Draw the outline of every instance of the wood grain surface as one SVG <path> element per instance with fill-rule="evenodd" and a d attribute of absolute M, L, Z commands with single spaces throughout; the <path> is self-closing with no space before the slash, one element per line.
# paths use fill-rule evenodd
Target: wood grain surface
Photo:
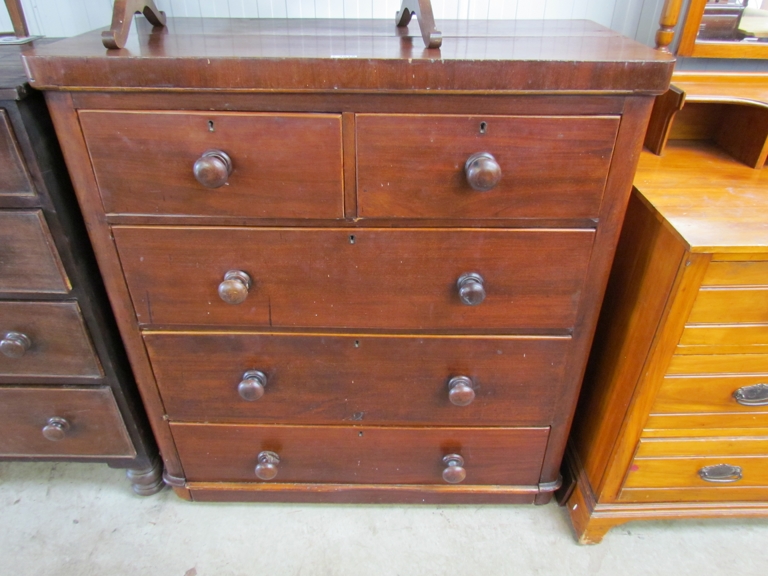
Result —
<path fill-rule="evenodd" d="M 736 413 L 752 414 L 765 413 L 768 418 L 768 406 L 745 406 L 737 402 L 733 397 L 733 393 L 740 388 L 761 383 L 768 383 L 768 375 L 745 375 L 741 376 L 683 377 L 669 377 L 665 378 L 651 410 L 652 414 L 712 413 Z"/>
<path fill-rule="evenodd" d="M 11 196 L 35 196 L 35 191 L 26 166 L 23 160 L 6 111 L 0 108 L 0 170 L 3 176 L 0 180 L 0 197 Z"/>

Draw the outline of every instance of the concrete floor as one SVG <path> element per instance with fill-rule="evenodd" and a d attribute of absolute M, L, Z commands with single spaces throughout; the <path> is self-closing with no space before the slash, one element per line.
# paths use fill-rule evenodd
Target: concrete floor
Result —
<path fill-rule="evenodd" d="M 527 576 L 540 574 L 633 576 L 637 575 L 754 576 L 768 574 L 768 520 L 637 522 L 614 528 L 599 546 L 576 546 L 563 510 L 555 506 L 353 506 L 265 504 L 193 504 L 178 499 L 169 489 L 147 499 L 133 495 L 122 471 L 101 465 L 36 463 L 0 463 L 0 576 L 9 575 L 98 575 L 185 576 L 272 575 L 340 576 L 413 575 Z"/>

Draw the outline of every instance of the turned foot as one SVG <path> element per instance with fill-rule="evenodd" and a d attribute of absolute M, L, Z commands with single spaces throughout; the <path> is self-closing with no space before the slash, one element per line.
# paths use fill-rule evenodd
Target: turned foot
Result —
<path fill-rule="evenodd" d="M 165 485 L 163 481 L 162 474 L 163 469 L 159 459 L 156 458 L 148 468 L 140 469 L 127 469 L 126 476 L 131 482 L 133 491 L 137 494 L 143 496 L 149 496 L 157 493 L 163 489 Z"/>

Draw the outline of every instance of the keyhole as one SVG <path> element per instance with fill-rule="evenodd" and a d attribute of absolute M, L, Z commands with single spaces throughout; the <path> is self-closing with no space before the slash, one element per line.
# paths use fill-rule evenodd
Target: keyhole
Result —
<path fill-rule="evenodd" d="M 360 344 L 359 340 L 355 340 L 354 345 L 355 348 L 359 348 Z"/>
<path fill-rule="evenodd" d="M 358 434 L 359 437 L 362 437 L 363 436 L 363 432 L 361 430 Z"/>
<path fill-rule="evenodd" d="M 349 243 L 354 245 L 356 240 L 355 235 L 350 235 L 349 238 Z"/>
<path fill-rule="evenodd" d="M 209 132 L 214 132 L 215 130 L 214 125 L 214 121 L 210 120 L 208 122 L 208 126 Z"/>
<path fill-rule="evenodd" d="M 487 131 L 487 122 L 483 121 L 480 123 L 479 130 L 480 134 L 485 134 Z"/>

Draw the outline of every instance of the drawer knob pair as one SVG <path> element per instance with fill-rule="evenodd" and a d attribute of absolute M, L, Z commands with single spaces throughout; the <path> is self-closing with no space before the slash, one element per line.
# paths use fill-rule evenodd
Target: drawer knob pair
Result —
<path fill-rule="evenodd" d="M 218 150 L 208 150 L 193 164 L 193 172 L 194 176 L 199 183 L 207 188 L 213 189 L 218 188 L 226 184 L 232 171 L 232 162 L 230 158 L 225 152 Z"/>
<path fill-rule="evenodd" d="M 21 358 L 31 346 L 31 339 L 26 335 L 22 333 L 12 331 L 7 333 L 0 342 L 0 352 L 7 357 L 12 358 Z"/>
<path fill-rule="evenodd" d="M 733 396 L 737 403 L 746 406 L 763 406 L 768 405 L 768 384 L 763 383 L 759 383 L 754 385 L 742 387 L 733 392 Z"/>
<path fill-rule="evenodd" d="M 278 466 L 280 462 L 280 458 L 278 454 L 272 451 L 262 451 L 257 456 L 257 464 L 255 468 L 255 473 L 258 478 L 267 481 L 272 480 L 278 475 Z M 450 454 L 443 457 L 443 464 L 446 466 L 442 473 L 444 481 L 451 484 L 457 484 L 462 482 L 466 477 L 466 471 L 464 467 L 464 460 L 462 456 L 458 454 Z"/>
<path fill-rule="evenodd" d="M 57 417 L 50 417 L 42 430 L 42 432 L 44 437 L 51 441 L 59 441 L 65 438 L 70 427 L 69 423 L 65 418 Z"/>
<path fill-rule="evenodd" d="M 731 483 L 736 482 L 742 479 L 742 467 L 725 464 L 719 464 L 701 468 L 698 472 L 699 475 L 702 480 L 713 483 Z"/>
<path fill-rule="evenodd" d="M 481 191 L 488 191 L 492 189 L 500 182 L 502 174 L 500 166 L 492 154 L 486 152 L 482 152 L 471 155 L 465 163 L 465 173 L 467 181 L 474 190 Z"/>

